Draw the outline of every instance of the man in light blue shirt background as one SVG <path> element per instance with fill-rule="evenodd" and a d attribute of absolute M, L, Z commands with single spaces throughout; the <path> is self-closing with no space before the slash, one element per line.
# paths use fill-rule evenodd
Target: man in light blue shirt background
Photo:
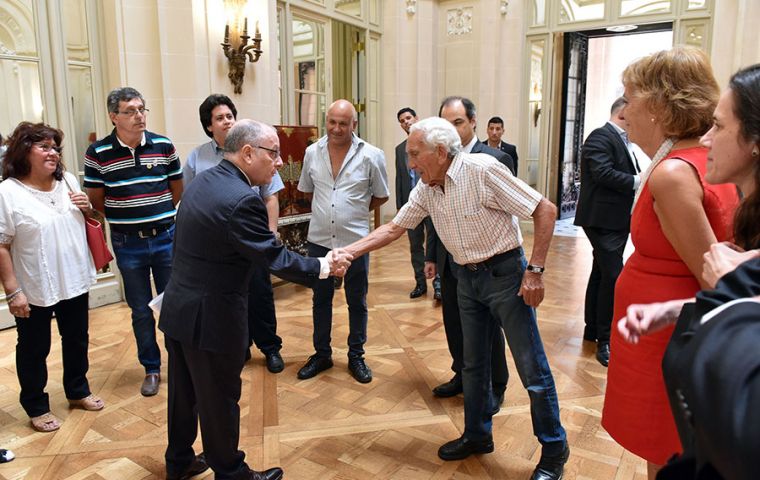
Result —
<path fill-rule="evenodd" d="M 353 243 L 369 234 L 369 212 L 388 201 L 389 193 L 384 152 L 354 135 L 357 124 L 357 112 L 348 100 L 337 100 L 327 109 L 326 120 L 327 134 L 308 147 L 306 151 L 298 189 L 311 197 L 312 215 L 307 239 L 309 256 L 322 257 L 330 250 Z M 368 254 L 353 260 L 344 278 L 344 288 L 349 315 L 348 368 L 353 377 L 362 384 L 372 381 L 372 375 L 363 358 L 367 327 Z M 310 378 L 333 366 L 331 345 L 332 305 L 335 287 L 332 279 L 318 280 L 313 289 L 313 318 L 314 326 L 313 341 L 315 352 L 298 372 L 298 379 Z"/>
<path fill-rule="evenodd" d="M 248 308 L 249 345 L 255 344 L 264 354 L 268 370 L 273 373 L 280 373 L 284 368 L 284 362 L 279 352 L 282 347 L 282 340 L 276 333 L 277 323 L 271 282 L 268 269 L 254 267 L 250 282 Z M 234 104 L 229 97 L 219 94 L 212 94 L 199 106 L 199 116 L 205 134 L 212 140 L 197 147 L 188 155 L 184 170 L 185 187 L 198 175 L 202 172 L 219 164 L 224 156 L 224 144 L 228 131 L 235 123 L 237 112 Z M 254 190 L 258 191 L 267 209 L 269 229 L 276 235 L 279 215 L 279 204 L 277 193 L 285 187 L 280 176 L 277 172 L 270 183 L 260 187 L 252 186 Z M 249 350 L 246 359 L 251 359 Z"/>

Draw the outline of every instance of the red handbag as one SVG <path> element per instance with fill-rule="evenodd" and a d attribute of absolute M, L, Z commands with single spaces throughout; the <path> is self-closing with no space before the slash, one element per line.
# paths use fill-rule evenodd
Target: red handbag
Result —
<path fill-rule="evenodd" d="M 92 256 L 96 270 L 100 270 L 111 262 L 114 257 L 108 248 L 101 222 L 93 218 L 85 216 L 85 227 L 88 246 Z"/>
<path fill-rule="evenodd" d="M 93 218 L 87 216 L 82 212 L 85 222 L 85 229 L 88 246 L 93 259 L 96 270 L 98 271 L 108 265 L 114 258 L 108 247 L 105 237 L 101 222 Z M 70 191 L 74 191 L 64 177 L 65 182 Z"/>

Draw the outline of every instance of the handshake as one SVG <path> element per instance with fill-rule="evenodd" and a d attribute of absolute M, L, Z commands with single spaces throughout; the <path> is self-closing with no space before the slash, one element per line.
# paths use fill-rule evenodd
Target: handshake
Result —
<path fill-rule="evenodd" d="M 330 267 L 330 275 L 338 277 L 343 277 L 351 264 L 354 257 L 343 248 L 336 248 L 336 249 L 329 251 L 325 257 Z"/>

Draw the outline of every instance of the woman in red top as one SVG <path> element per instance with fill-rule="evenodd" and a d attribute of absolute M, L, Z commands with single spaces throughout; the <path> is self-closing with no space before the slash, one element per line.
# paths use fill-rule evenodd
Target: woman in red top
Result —
<path fill-rule="evenodd" d="M 622 318 L 632 303 L 652 303 L 693 296 L 702 286 L 703 255 L 713 243 L 730 239 L 733 215 L 739 200 L 734 185 L 708 185 L 704 180 L 708 150 L 699 144 L 699 137 L 710 128 L 720 91 L 706 56 L 696 48 L 678 47 L 643 58 L 628 66 L 623 74 L 626 104 L 622 116 L 626 119 L 628 136 L 652 158 L 652 163 L 645 173 L 634 201 L 631 223 L 631 233 L 635 251 L 626 264 L 616 284 L 614 318 Z M 617 330 L 612 328 L 610 361 L 602 421 L 602 425 L 619 444 L 648 461 L 648 475 L 651 480 L 669 457 L 682 450 L 665 389 L 661 366 L 662 358 L 672 331 L 671 327 L 644 338 L 636 345 L 625 342 Z"/>

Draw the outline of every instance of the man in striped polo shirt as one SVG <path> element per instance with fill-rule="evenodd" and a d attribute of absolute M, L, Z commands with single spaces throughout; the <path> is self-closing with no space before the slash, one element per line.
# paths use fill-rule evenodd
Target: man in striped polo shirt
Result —
<path fill-rule="evenodd" d="M 176 206 L 180 199 L 183 188 L 181 163 L 173 145 L 169 139 L 146 130 L 147 109 L 142 95 L 134 88 L 124 87 L 109 92 L 107 106 L 111 122 L 115 127 L 111 134 L 91 145 L 85 155 L 85 186 L 93 208 L 104 214 L 111 228 L 111 239 L 118 267 L 122 275 L 126 300 L 132 311 L 132 324 L 137 345 L 138 359 L 145 369 L 146 375 L 141 387 L 142 396 L 153 396 L 159 391 L 161 357 L 155 333 L 155 320 L 148 304 L 152 297 L 150 278 L 152 272 L 157 292 L 162 293 L 170 277 Z"/>

